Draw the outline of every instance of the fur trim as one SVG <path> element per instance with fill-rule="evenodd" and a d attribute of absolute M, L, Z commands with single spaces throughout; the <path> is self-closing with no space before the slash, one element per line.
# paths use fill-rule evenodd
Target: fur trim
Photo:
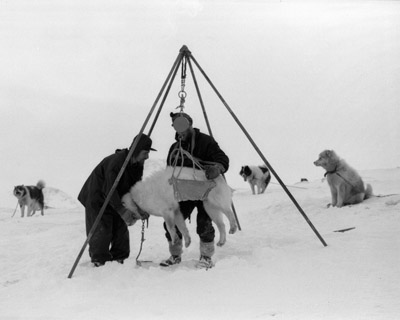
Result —
<path fill-rule="evenodd" d="M 211 242 L 206 242 L 200 241 L 200 255 L 203 256 L 209 257 L 211 258 L 214 254 L 215 250 L 215 246 L 213 241 Z"/>
<path fill-rule="evenodd" d="M 171 255 L 174 256 L 181 256 L 183 251 L 182 249 L 183 247 L 182 243 L 182 239 L 179 239 L 179 238 L 174 242 L 176 243 L 171 243 L 173 242 L 169 241 L 169 250 Z"/>

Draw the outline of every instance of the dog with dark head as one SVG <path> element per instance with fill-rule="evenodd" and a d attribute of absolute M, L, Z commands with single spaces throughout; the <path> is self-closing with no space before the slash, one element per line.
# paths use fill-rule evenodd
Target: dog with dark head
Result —
<path fill-rule="evenodd" d="M 250 166 L 246 165 L 241 167 L 239 174 L 243 177 L 244 181 L 248 181 L 252 191 L 252 194 L 255 195 L 255 187 L 257 187 L 257 194 L 261 194 L 264 193 L 269 183 L 270 183 L 271 177 L 270 173 L 267 167 L 263 166 Z"/>
<path fill-rule="evenodd" d="M 351 167 L 332 150 L 324 150 L 319 154 L 319 158 L 314 163 L 315 166 L 319 166 L 326 170 L 325 176 L 329 185 L 331 193 L 332 203 L 327 206 L 333 205 L 340 208 L 342 206 L 360 203 L 364 200 L 372 196 L 372 188 L 370 184 L 365 185 L 362 179 L 355 169 Z"/>
<path fill-rule="evenodd" d="M 41 215 L 44 215 L 44 196 L 42 191 L 45 186 L 45 182 L 41 180 L 34 186 L 27 186 L 23 185 L 15 186 L 13 192 L 14 196 L 18 198 L 18 203 L 21 209 L 21 217 L 24 217 L 25 207 L 27 207 L 27 217 L 33 216 L 37 210 L 41 210 Z"/>

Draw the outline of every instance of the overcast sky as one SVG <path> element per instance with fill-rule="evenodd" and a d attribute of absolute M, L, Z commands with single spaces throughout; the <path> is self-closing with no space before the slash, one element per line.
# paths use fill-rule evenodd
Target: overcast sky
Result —
<path fill-rule="evenodd" d="M 31 1 L 0 1 L 0 71 L 1 197 L 18 184 L 34 184 L 40 179 L 75 196 L 95 165 L 117 148 L 128 147 L 143 124 L 182 46 L 186 45 L 276 171 L 286 183 L 291 184 L 303 178 L 315 179 L 323 176 L 323 171 L 312 164 L 322 149 L 333 149 L 358 170 L 399 167 L 400 112 L 400 1 L 191 1 L 53 0 Z M 261 160 L 229 113 L 195 68 L 196 75 L 215 137 L 231 159 L 231 167 L 227 177 L 231 184 L 245 187 L 238 174 L 242 164 L 263 164 Z M 179 104 L 180 77 L 179 72 L 151 137 L 158 152 L 151 154 L 153 158 L 164 159 L 174 135 L 168 114 Z M 193 116 L 195 126 L 207 132 L 192 79 L 188 76 L 186 112 Z"/>

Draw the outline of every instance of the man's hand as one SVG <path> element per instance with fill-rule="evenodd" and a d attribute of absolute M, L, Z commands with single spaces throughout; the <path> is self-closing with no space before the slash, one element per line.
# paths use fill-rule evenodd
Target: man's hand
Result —
<path fill-rule="evenodd" d="M 140 215 L 137 214 L 133 212 L 126 208 L 123 208 L 118 211 L 118 212 L 127 225 L 128 226 L 132 226 L 137 220 L 141 219 Z"/>
<path fill-rule="evenodd" d="M 224 172 L 224 169 L 222 165 L 218 163 L 214 164 L 216 165 L 212 165 L 206 166 L 205 171 L 205 175 L 208 180 L 211 180 L 217 178 L 220 174 Z"/>

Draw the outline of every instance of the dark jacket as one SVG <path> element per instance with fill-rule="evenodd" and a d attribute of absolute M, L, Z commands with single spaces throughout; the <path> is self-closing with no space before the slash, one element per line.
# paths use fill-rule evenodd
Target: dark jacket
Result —
<path fill-rule="evenodd" d="M 190 153 L 194 157 L 200 160 L 208 162 L 216 162 L 221 164 L 224 168 L 226 173 L 229 167 L 229 159 L 227 155 L 223 152 L 214 138 L 206 134 L 200 132 L 200 130 L 194 127 L 194 143 L 191 141 L 186 142 L 182 142 L 182 148 Z M 173 165 L 175 159 L 170 159 L 170 156 L 173 151 L 179 144 L 178 139 L 178 135 L 175 136 L 177 142 L 171 145 L 168 155 L 167 162 L 168 165 Z M 193 165 L 191 160 L 185 157 L 183 164 L 183 166 L 188 167 L 192 167 Z M 181 159 L 178 159 L 177 165 L 181 166 Z M 206 162 L 201 164 L 207 164 Z"/>
<path fill-rule="evenodd" d="M 121 150 L 117 150 L 116 153 L 105 158 L 97 165 L 84 184 L 78 196 L 78 200 L 82 203 L 85 208 L 90 208 L 96 211 L 100 210 L 119 173 L 128 154 L 128 149 Z M 128 162 L 125 170 L 121 177 L 119 182 L 111 198 L 107 207 L 117 211 L 123 207 L 121 200 L 122 196 L 127 193 L 136 182 L 142 179 L 143 171 L 143 166 Z"/>

